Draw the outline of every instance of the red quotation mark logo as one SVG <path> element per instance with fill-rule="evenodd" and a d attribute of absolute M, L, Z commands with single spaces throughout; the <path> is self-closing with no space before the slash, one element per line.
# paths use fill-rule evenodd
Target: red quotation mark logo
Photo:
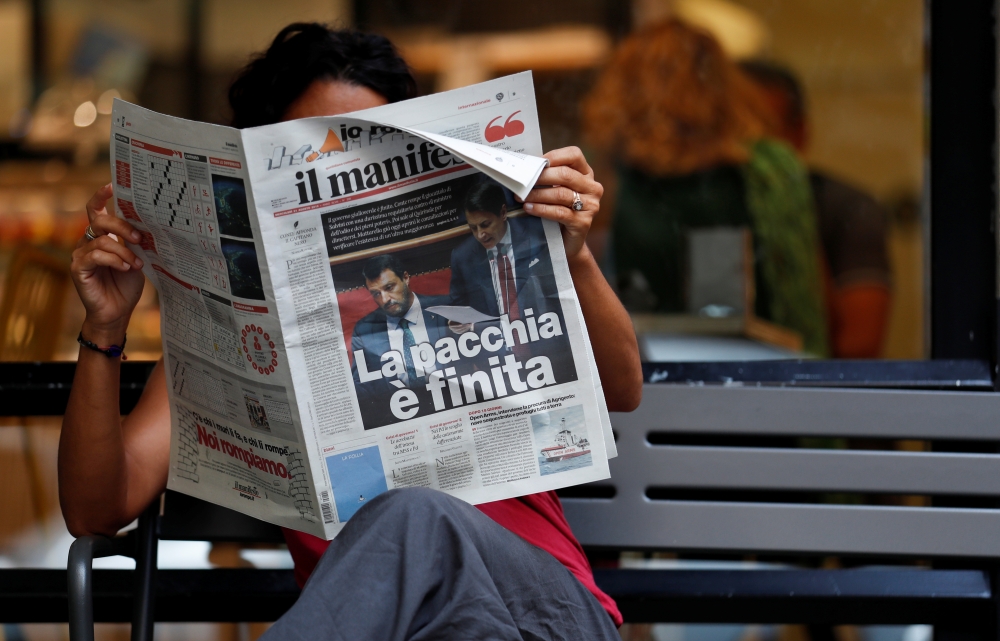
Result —
<path fill-rule="evenodd" d="M 524 132 L 524 125 L 522 121 L 518 120 L 512 120 L 514 116 L 521 112 L 518 110 L 508 117 L 502 126 L 493 124 L 503 116 L 499 116 L 490 121 L 485 129 L 484 136 L 487 142 L 491 143 L 499 141 L 507 137 L 512 137 L 520 134 Z"/>

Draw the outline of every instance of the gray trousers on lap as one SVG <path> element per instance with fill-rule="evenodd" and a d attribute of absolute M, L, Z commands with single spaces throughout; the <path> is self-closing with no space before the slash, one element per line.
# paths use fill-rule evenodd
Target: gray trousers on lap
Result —
<path fill-rule="evenodd" d="M 349 641 L 458 640 L 621 640 L 611 619 L 593 595 L 554 557 L 505 529 L 471 505 L 437 491 L 415 488 L 385 492 L 360 509 L 331 543 L 295 605 L 265 634 L 262 641 L 332 639 Z"/>

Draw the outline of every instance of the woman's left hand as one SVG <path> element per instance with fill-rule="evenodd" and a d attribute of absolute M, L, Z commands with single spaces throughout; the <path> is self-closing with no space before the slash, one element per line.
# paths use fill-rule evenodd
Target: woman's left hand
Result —
<path fill-rule="evenodd" d="M 524 208 L 528 213 L 561 223 L 567 259 L 572 263 L 576 258 L 587 255 L 585 241 L 594 217 L 600 209 L 600 200 L 604 191 L 603 186 L 594 179 L 594 173 L 580 149 L 576 147 L 567 147 L 550 151 L 543 156 L 549 160 L 549 167 L 542 171 L 536 185 L 551 185 L 551 187 L 537 187 L 530 191 L 524 201 Z M 583 206 L 579 212 L 573 209 L 574 197 L 578 194 Z"/>

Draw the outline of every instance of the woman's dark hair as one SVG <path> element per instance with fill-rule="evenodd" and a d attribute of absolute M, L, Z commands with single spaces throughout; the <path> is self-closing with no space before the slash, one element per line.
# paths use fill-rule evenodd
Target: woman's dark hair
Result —
<path fill-rule="evenodd" d="M 483 212 L 492 214 L 498 217 L 502 215 L 503 208 L 507 203 L 506 196 L 503 187 L 497 182 L 490 180 L 485 180 L 476 184 L 467 192 L 464 202 L 464 211 L 469 212 Z"/>
<path fill-rule="evenodd" d="M 416 83 L 409 68 L 390 41 L 383 36 L 350 30 L 336 30 L 318 23 L 293 23 L 281 30 L 266 51 L 258 55 L 241 71 L 229 90 L 229 102 L 233 112 L 232 126 L 242 128 L 272 124 L 280 121 L 289 107 L 316 80 L 341 81 L 369 88 L 393 103 L 416 96 Z"/>

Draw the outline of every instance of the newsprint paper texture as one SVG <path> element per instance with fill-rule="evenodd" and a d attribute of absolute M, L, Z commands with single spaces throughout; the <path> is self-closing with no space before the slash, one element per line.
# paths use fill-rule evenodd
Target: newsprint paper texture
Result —
<path fill-rule="evenodd" d="M 477 504 L 608 478 L 614 443 L 586 328 L 568 269 L 558 224 L 525 214 L 513 195 L 525 196 L 544 168 L 531 73 L 522 73 L 461 89 L 340 116 L 300 120 L 242 131 L 164 116 L 118 100 L 114 105 L 111 150 L 115 210 L 143 234 L 135 249 L 159 293 L 172 428 L 169 487 L 279 525 L 330 539 L 366 501 L 393 487 L 432 487 Z M 473 234 L 470 224 L 495 223 Z"/>

